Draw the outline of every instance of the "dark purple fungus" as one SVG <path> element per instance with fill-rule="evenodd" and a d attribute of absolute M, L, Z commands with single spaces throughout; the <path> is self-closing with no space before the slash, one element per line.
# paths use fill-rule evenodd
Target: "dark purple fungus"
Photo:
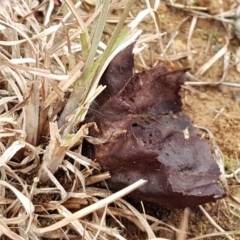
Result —
<path fill-rule="evenodd" d="M 107 86 L 107 87 L 104 91 L 104 93 L 99 95 L 95 100 L 91 107 L 90 111 L 92 110 L 96 110 L 106 102 L 112 97 L 116 95 L 124 86 L 125 84 L 133 74 L 134 66 L 134 57 L 132 52 L 134 44 L 131 44 L 117 55 L 115 57 L 113 61 L 108 66 L 100 80 L 99 84 Z"/>
<path fill-rule="evenodd" d="M 185 80 L 186 69 L 171 71 L 163 65 L 140 73 L 131 74 L 133 63 L 133 58 L 129 51 L 132 46 L 118 55 L 112 62 L 105 73 L 102 82 L 106 84 L 109 90 L 102 93 L 103 102 L 98 99 L 99 108 L 94 114 L 88 117 L 86 121 L 95 121 L 99 128 L 99 132 L 92 131 L 92 136 L 110 140 L 103 144 L 93 145 L 93 157 L 101 164 L 103 171 L 110 171 L 111 177 L 107 182 L 110 189 L 117 191 L 140 179 L 149 180 L 146 184 L 129 195 L 136 199 L 156 203 L 164 207 L 173 208 L 181 208 L 194 206 L 217 200 L 227 196 L 218 181 L 220 174 L 219 166 L 211 156 L 208 144 L 199 138 L 196 134 L 190 119 L 181 109 L 181 99 L 178 92 Z M 124 71 L 119 75 L 122 63 Z M 127 60 L 123 59 L 129 59 L 129 67 L 125 64 Z"/>

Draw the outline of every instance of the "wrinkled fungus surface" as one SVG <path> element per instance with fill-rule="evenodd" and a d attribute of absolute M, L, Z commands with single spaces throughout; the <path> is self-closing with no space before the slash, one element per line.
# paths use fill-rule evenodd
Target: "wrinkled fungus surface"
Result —
<path fill-rule="evenodd" d="M 185 80 L 186 69 L 171 71 L 163 65 L 138 73 L 132 74 L 133 65 L 132 44 L 112 61 L 99 83 L 107 85 L 107 88 L 96 101 L 98 110 L 90 114 L 86 121 L 95 121 L 99 128 L 99 132 L 92 132 L 93 136 L 109 140 L 105 143 L 93 146 L 93 155 L 101 165 L 104 171 L 110 171 L 111 179 L 107 181 L 110 189 L 119 190 L 140 179 L 148 180 L 147 184 L 133 192 L 130 196 L 136 199 L 156 203 L 167 208 L 183 208 L 211 202 L 224 197 L 225 193 L 218 181 L 220 174 L 219 167 L 211 156 L 208 144 L 199 138 L 196 134 L 190 119 L 181 109 L 181 99 L 178 93 Z"/>

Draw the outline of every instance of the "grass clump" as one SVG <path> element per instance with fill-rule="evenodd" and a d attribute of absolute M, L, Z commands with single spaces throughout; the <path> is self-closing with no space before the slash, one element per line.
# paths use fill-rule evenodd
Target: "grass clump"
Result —
<path fill-rule="evenodd" d="M 89 186 L 110 177 L 108 173 L 96 174 L 101 169 L 97 163 L 81 155 L 83 138 L 88 134 L 89 127 L 98 127 L 93 123 L 86 124 L 78 129 L 79 123 L 83 121 L 89 107 L 93 100 L 105 88 L 97 84 L 111 59 L 120 51 L 137 39 L 141 32 L 135 27 L 150 11 L 142 13 L 134 20 L 127 25 L 125 22 L 129 14 L 133 1 L 97 1 L 94 10 L 89 12 L 83 10 L 80 0 L 75 5 L 69 0 L 63 1 L 61 7 L 55 11 L 54 1 L 44 1 L 39 5 L 34 1 L 26 1 L 2 0 L 0 14 L 0 24 L 1 32 L 0 36 L 1 88 L 0 93 L 1 157 L 0 155 L 1 173 L 0 185 L 1 189 L 1 218 L 0 223 L 2 236 L 14 239 L 71 238 L 94 239 L 124 239 L 121 235 L 119 230 L 123 227 L 117 218 L 119 208 L 129 212 L 127 217 L 145 230 L 150 238 L 155 236 L 148 222 L 129 204 L 120 198 L 145 183 L 141 180 L 117 193 L 112 194 L 108 191 Z M 118 10 L 123 12 L 107 45 L 102 42 L 104 30 L 112 10 Z M 110 215 L 120 228 L 113 228 L 106 226 L 106 215 Z M 39 22 L 39 11 L 43 11 L 43 22 Z M 111 209 L 107 206 L 115 201 Z"/>

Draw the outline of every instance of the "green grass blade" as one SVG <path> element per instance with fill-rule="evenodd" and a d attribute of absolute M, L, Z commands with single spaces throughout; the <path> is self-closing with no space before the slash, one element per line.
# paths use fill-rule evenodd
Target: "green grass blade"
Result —
<path fill-rule="evenodd" d="M 89 55 L 89 48 L 87 40 L 87 37 L 85 32 L 81 32 L 80 35 L 81 44 L 82 48 L 82 57 L 84 62 L 86 60 L 88 55 Z"/>
<path fill-rule="evenodd" d="M 79 79 L 75 84 L 73 90 L 67 103 L 65 106 L 63 111 L 60 117 L 58 122 L 59 126 L 63 125 L 67 116 L 73 112 L 77 107 L 79 103 L 83 98 L 86 91 L 87 86 L 86 86 L 89 80 L 88 76 L 94 62 L 94 60 L 99 43 L 102 36 L 103 30 L 105 26 L 107 20 L 110 4 L 110 0 L 105 0 L 103 4 L 102 10 L 97 25 L 96 30 L 93 36 L 91 48 L 88 55 L 85 65 L 83 69 L 83 73 Z"/>

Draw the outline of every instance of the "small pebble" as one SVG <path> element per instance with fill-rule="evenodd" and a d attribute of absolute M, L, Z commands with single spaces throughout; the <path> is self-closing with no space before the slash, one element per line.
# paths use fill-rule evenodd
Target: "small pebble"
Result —
<path fill-rule="evenodd" d="M 213 49 L 216 53 L 217 52 L 222 48 L 222 44 L 219 44 L 219 43 L 215 45 L 214 44 Z"/>
<path fill-rule="evenodd" d="M 237 92 L 234 96 L 235 100 L 238 101 L 240 100 L 240 91 L 238 94 Z"/>

